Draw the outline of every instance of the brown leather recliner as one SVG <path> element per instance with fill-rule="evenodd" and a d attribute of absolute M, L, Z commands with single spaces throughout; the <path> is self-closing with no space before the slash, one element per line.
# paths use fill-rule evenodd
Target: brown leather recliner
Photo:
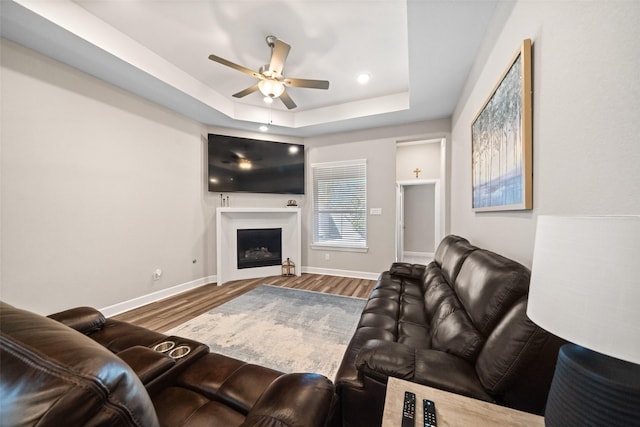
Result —
<path fill-rule="evenodd" d="M 327 423 L 334 403 L 335 390 L 331 381 L 321 375 L 304 373 L 286 374 L 210 352 L 204 344 L 178 337 L 170 337 L 126 323 L 106 319 L 93 308 L 76 308 L 47 318 L 0 302 L 0 418 L 3 426 L 59 426 L 63 425 L 90 426 L 323 426 Z M 155 345 L 166 341 L 173 341 L 173 349 L 165 351 L 154 350 Z"/>

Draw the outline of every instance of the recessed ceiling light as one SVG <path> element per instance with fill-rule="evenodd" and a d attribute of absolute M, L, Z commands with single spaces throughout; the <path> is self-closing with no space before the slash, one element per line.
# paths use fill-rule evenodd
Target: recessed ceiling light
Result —
<path fill-rule="evenodd" d="M 261 125 L 259 128 L 259 130 L 263 132 L 267 132 L 269 129 L 270 128 L 266 125 Z"/>
<path fill-rule="evenodd" d="M 358 75 L 357 79 L 358 83 L 363 84 L 364 84 L 368 83 L 371 77 L 368 73 L 363 73 L 359 75 Z"/>

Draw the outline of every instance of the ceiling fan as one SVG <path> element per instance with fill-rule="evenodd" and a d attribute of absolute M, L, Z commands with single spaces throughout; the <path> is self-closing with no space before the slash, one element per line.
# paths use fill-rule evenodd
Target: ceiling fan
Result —
<path fill-rule="evenodd" d="M 289 110 L 297 106 L 287 92 L 285 87 L 296 87 L 320 89 L 328 89 L 330 83 L 325 80 L 316 80 L 293 78 L 285 78 L 283 74 L 284 65 L 291 46 L 272 35 L 266 37 L 267 44 L 271 49 L 271 56 L 269 64 L 262 65 L 258 72 L 237 64 L 215 55 L 209 55 L 209 59 L 237 70 L 252 76 L 260 80 L 255 85 L 234 94 L 232 97 L 241 98 L 259 90 L 265 97 L 274 98 L 279 98 Z"/>

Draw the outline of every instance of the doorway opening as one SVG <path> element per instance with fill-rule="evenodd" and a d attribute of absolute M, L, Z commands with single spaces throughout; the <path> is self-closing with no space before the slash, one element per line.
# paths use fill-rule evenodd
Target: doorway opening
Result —
<path fill-rule="evenodd" d="M 423 264 L 428 264 L 433 258 L 435 250 L 446 233 L 446 142 L 445 137 L 431 140 L 403 142 L 397 144 L 396 201 L 396 261 Z M 426 171 L 419 177 L 417 172 Z"/>

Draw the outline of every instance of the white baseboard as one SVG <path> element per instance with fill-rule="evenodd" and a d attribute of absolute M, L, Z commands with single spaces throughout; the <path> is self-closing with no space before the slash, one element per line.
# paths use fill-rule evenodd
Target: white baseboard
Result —
<path fill-rule="evenodd" d="M 160 300 L 207 284 L 217 282 L 217 276 L 214 275 L 195 280 L 151 293 L 99 309 L 105 317 L 111 317 L 116 315 Z M 301 271 L 305 273 L 357 278 L 371 280 L 378 280 L 380 273 L 363 272 L 355 271 L 331 269 L 312 267 L 302 267 Z"/>
<path fill-rule="evenodd" d="M 314 267 L 302 267 L 302 272 L 306 273 L 327 275 L 336 276 L 356 278 L 362 279 L 373 280 L 377 280 L 380 275 L 380 272 L 375 273 L 344 270 L 330 269 Z"/>
<path fill-rule="evenodd" d="M 180 293 L 189 290 L 205 285 L 205 284 L 217 282 L 217 278 L 215 275 L 205 277 L 171 287 L 138 297 L 99 309 L 105 317 L 110 317 L 145 305 Z"/>

